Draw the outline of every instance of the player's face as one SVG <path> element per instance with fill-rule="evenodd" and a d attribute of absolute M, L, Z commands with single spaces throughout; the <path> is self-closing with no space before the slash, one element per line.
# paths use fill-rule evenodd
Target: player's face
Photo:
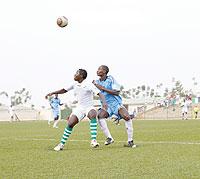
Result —
<path fill-rule="evenodd" d="M 102 66 L 100 66 L 97 71 L 97 75 L 101 77 L 102 76 L 106 74 L 106 72 Z"/>
<path fill-rule="evenodd" d="M 82 75 L 80 74 L 79 70 L 75 73 L 74 78 L 75 79 L 73 80 L 78 81 L 82 79 Z"/>

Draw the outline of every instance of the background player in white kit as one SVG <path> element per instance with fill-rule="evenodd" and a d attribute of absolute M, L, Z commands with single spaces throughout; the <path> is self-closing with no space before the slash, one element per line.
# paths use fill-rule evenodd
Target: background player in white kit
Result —
<path fill-rule="evenodd" d="M 83 69 L 79 69 L 74 76 L 74 81 L 76 81 L 76 83 L 72 85 L 72 86 L 68 88 L 64 88 L 60 90 L 47 94 L 46 97 L 56 94 L 62 94 L 67 92 L 71 90 L 74 90 L 74 95 L 75 95 L 78 102 L 77 107 L 73 110 L 71 114 L 67 125 L 64 131 L 64 133 L 59 144 L 54 148 L 55 151 L 59 151 L 63 149 L 66 142 L 72 132 L 74 126 L 86 116 L 90 119 L 91 142 L 91 147 L 98 147 L 99 145 L 96 140 L 97 132 L 97 123 L 96 119 L 97 113 L 96 109 L 93 106 L 93 93 L 99 94 L 99 96 L 103 102 L 104 107 L 107 108 L 107 106 L 105 100 L 104 95 L 100 94 L 98 89 L 93 87 L 91 82 L 91 85 L 87 85 L 84 81 L 87 77 L 87 71 Z"/>
<path fill-rule="evenodd" d="M 182 114 L 182 120 L 185 120 L 183 119 L 187 120 L 187 116 L 189 105 L 188 101 L 184 99 L 182 103 L 181 102 Z"/>
<path fill-rule="evenodd" d="M 8 111 L 10 115 L 10 122 L 13 122 L 13 120 L 16 121 L 20 121 L 17 115 L 14 110 L 13 106 L 11 104 L 8 109 Z"/>

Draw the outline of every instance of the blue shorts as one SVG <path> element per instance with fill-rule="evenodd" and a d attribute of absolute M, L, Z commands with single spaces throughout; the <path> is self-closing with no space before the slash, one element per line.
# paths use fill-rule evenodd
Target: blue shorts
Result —
<path fill-rule="evenodd" d="M 54 119 L 58 117 L 59 117 L 59 110 L 52 110 Z"/>
<path fill-rule="evenodd" d="M 116 119 L 121 119 L 122 118 L 119 114 L 118 112 L 121 107 L 124 107 L 120 104 L 115 104 L 109 105 L 108 103 L 108 107 L 107 111 L 109 115 L 109 117 L 113 117 L 111 116 L 114 115 L 118 118 Z"/>

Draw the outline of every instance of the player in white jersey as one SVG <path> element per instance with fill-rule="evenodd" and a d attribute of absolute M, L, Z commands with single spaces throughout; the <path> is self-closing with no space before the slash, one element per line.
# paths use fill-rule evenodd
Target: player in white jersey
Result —
<path fill-rule="evenodd" d="M 74 90 L 74 95 L 75 95 L 78 102 L 77 107 L 73 110 L 71 114 L 67 125 L 64 131 L 64 133 L 59 144 L 54 148 L 55 151 L 59 151 L 63 149 L 66 142 L 72 132 L 74 126 L 85 117 L 87 116 L 90 120 L 91 140 L 91 146 L 95 148 L 99 146 L 99 145 L 96 140 L 97 132 L 97 123 L 96 119 L 97 113 L 96 109 L 93 106 L 93 95 L 94 93 L 99 94 L 99 96 L 103 102 L 103 103 L 106 108 L 106 104 L 105 100 L 104 95 L 100 94 L 98 89 L 93 87 L 91 82 L 91 85 L 87 85 L 84 81 L 87 77 L 87 71 L 83 69 L 79 69 L 74 76 L 74 81 L 77 82 L 68 88 L 64 88 L 60 90 L 47 94 L 46 97 L 56 94 L 63 94 L 71 90 Z"/>
<path fill-rule="evenodd" d="M 13 120 L 18 121 L 20 121 L 17 115 L 14 110 L 12 105 L 10 105 L 8 111 L 10 115 L 10 122 L 13 122 Z"/>
<path fill-rule="evenodd" d="M 187 120 L 187 116 L 189 104 L 187 100 L 186 102 L 185 98 L 181 104 L 182 111 L 181 109 L 182 113 L 182 120 L 185 120 L 183 119 Z"/>

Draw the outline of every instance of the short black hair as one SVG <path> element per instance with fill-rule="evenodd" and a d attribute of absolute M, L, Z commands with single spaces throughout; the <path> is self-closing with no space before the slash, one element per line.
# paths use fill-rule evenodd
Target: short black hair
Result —
<path fill-rule="evenodd" d="M 106 72 L 106 74 L 108 74 L 109 70 L 108 66 L 104 65 L 101 65 L 101 66 Z"/>
<path fill-rule="evenodd" d="M 87 71 L 83 69 L 79 69 L 80 74 L 82 75 L 83 79 L 86 79 L 87 77 Z"/>

